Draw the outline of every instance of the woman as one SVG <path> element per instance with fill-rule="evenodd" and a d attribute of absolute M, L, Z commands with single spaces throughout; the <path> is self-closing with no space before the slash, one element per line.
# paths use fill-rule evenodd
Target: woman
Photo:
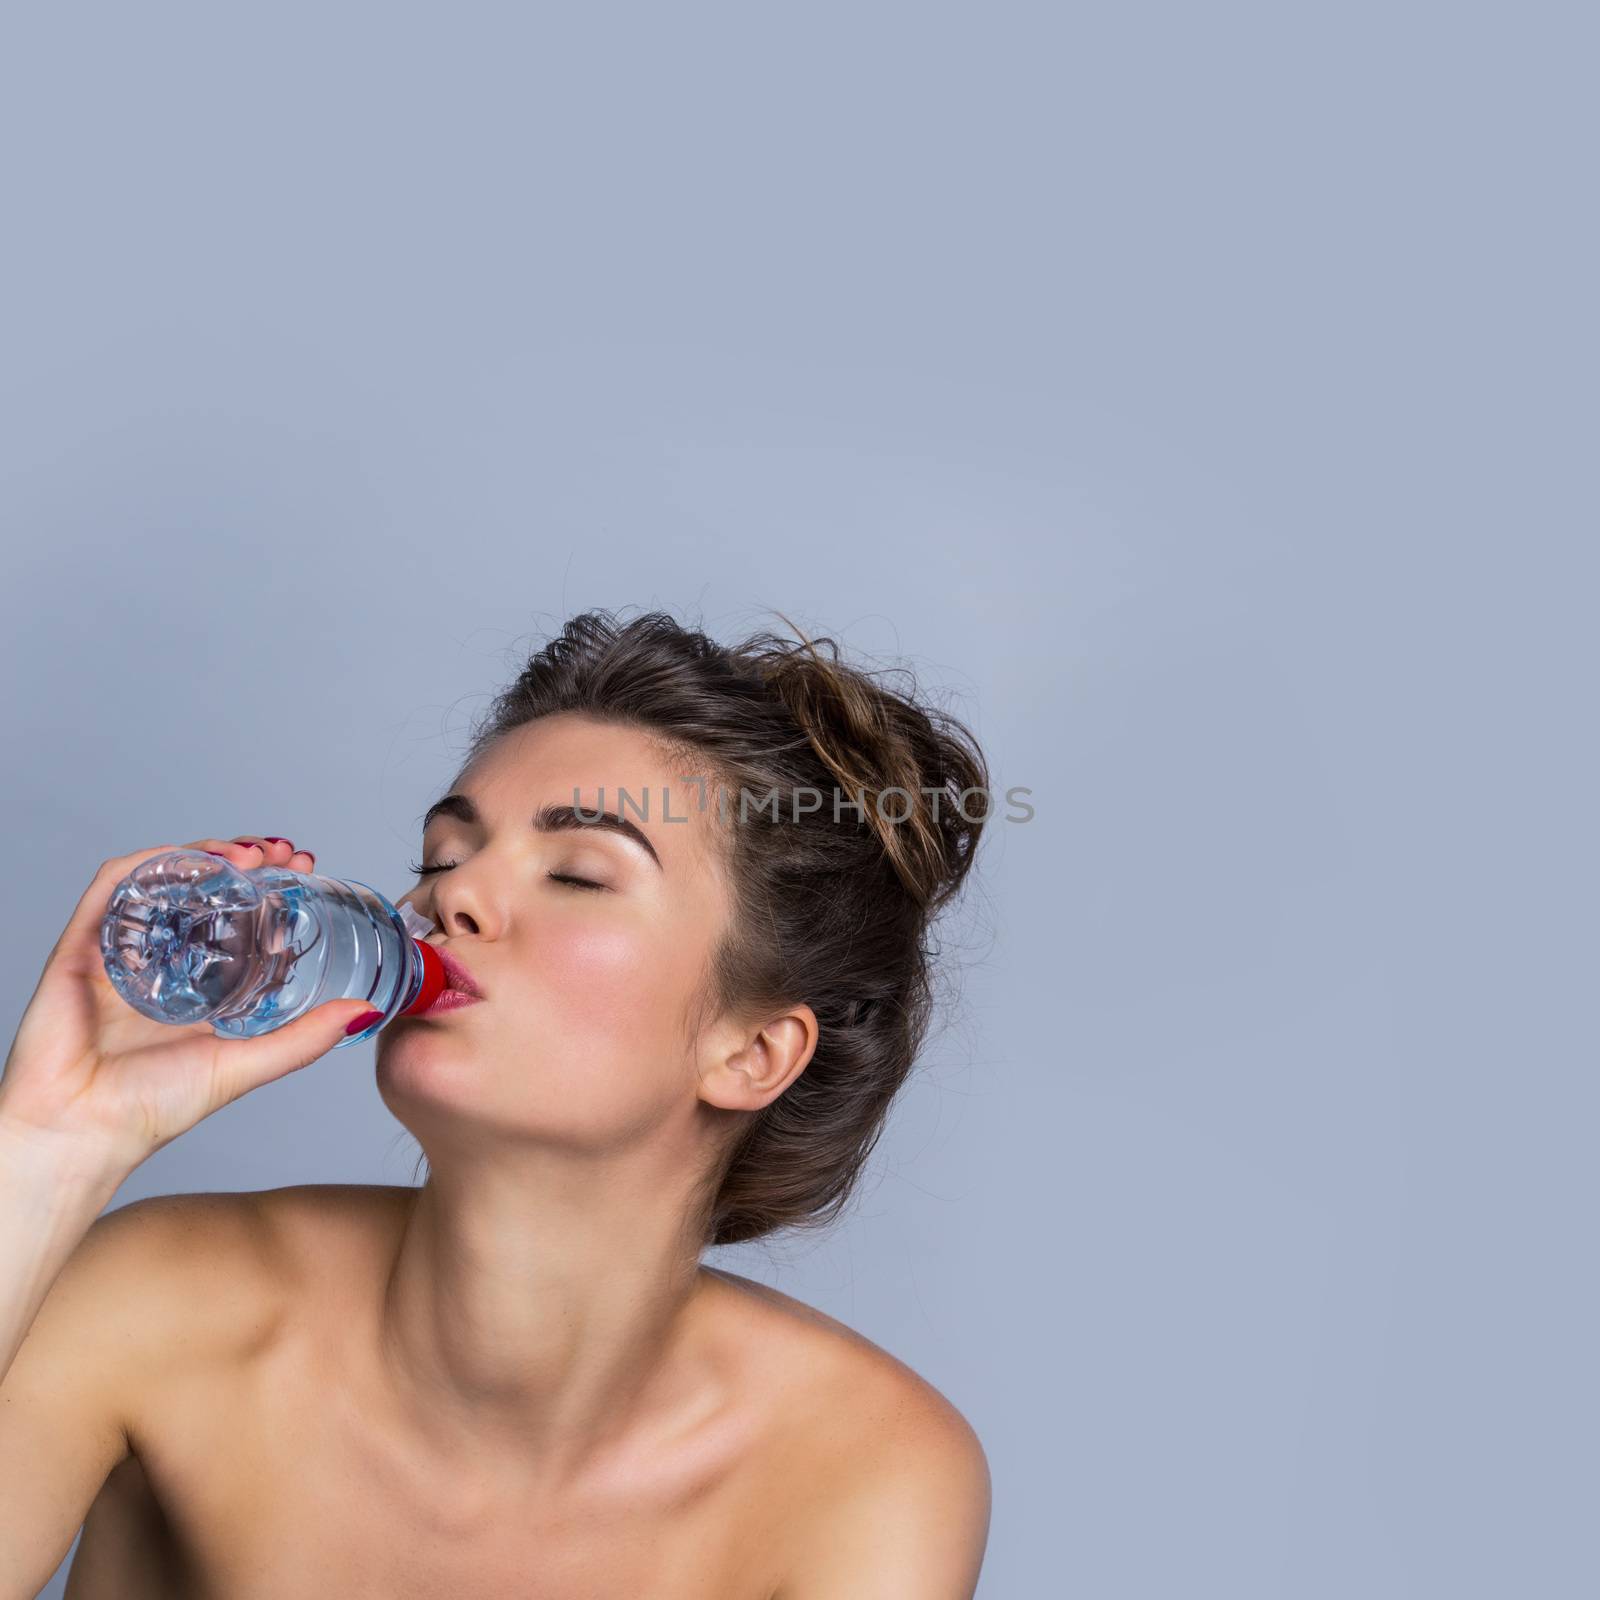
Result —
<path fill-rule="evenodd" d="M 378 1087 L 430 1165 L 422 1186 L 300 1185 L 270 1191 L 154 1197 L 98 1215 L 138 1162 L 223 1104 L 322 1055 L 367 1008 L 339 1000 L 251 1041 L 150 1022 L 119 1000 L 101 969 L 97 929 L 112 887 L 155 848 L 105 862 L 50 957 L 0 1079 L 0 1597 L 32 1596 L 85 1525 L 68 1597 L 607 1596 L 665 1600 L 966 1600 L 974 1591 L 990 1521 L 988 1464 L 970 1425 L 942 1395 L 883 1349 L 787 1295 L 699 1262 L 703 1248 L 827 1222 L 841 1211 L 926 1032 L 931 994 L 926 931 L 970 869 L 988 794 L 984 757 L 961 724 L 839 662 L 834 643 L 760 634 L 730 649 L 655 612 L 626 624 L 591 612 L 571 620 L 493 703 L 460 774 L 427 815 L 413 904 L 470 1003 L 394 1020 L 376 1036 Z M 314 854 L 274 835 L 195 841 L 240 865 L 313 870 Z"/>

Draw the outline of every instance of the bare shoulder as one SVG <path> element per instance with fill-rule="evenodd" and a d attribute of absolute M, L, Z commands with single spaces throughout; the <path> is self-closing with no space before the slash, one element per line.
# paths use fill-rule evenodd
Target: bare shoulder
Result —
<path fill-rule="evenodd" d="M 773 1335 L 768 1344 L 805 1417 L 808 1513 L 794 1522 L 810 1531 L 791 1553 L 784 1582 L 773 1600 L 830 1600 L 841 1592 L 867 1600 L 967 1600 L 975 1588 L 991 1524 L 992 1483 L 986 1452 L 972 1424 L 948 1397 L 913 1368 L 857 1331 L 805 1302 L 749 1279 L 707 1268 L 763 1308 Z"/>
<path fill-rule="evenodd" d="M 186 1360 L 207 1348 L 221 1355 L 257 1346 L 270 1337 L 291 1307 L 293 1290 L 306 1263 L 337 1257 L 342 1244 L 357 1253 L 379 1237 L 396 1211 L 397 1191 L 383 1186 L 317 1184 L 248 1191 L 189 1192 L 146 1197 L 102 1215 L 92 1227 L 90 1248 L 111 1264 L 105 1269 L 139 1288 L 138 1301 L 151 1319 L 179 1335 L 167 1345 Z"/>
<path fill-rule="evenodd" d="M 242 1332 L 240 1313 L 247 1324 L 264 1316 L 270 1279 L 266 1229 L 256 1197 L 252 1192 L 194 1192 L 145 1197 L 102 1215 L 90 1229 L 91 1247 L 107 1264 L 107 1269 L 143 1289 L 137 1300 L 155 1316 L 180 1315 L 191 1347 L 207 1333 L 232 1328 Z"/>
<path fill-rule="evenodd" d="M 861 1444 L 864 1430 L 889 1443 L 899 1436 L 944 1433 L 976 1443 L 976 1435 L 965 1417 L 940 1390 L 908 1364 L 845 1323 L 769 1285 L 715 1268 L 704 1268 L 759 1307 L 774 1348 L 810 1391 L 809 1409 L 847 1427 L 853 1450 Z"/>
<path fill-rule="evenodd" d="M 103 1214 L 88 1226 L 52 1282 L 0 1385 L 0 1593 L 31 1594 L 43 1586 L 108 1482 L 114 1479 L 95 1527 L 135 1507 L 129 1493 L 135 1469 L 121 1467 L 165 1426 L 174 1398 L 195 1378 L 230 1368 L 241 1350 L 272 1324 L 271 1299 L 258 1268 L 261 1237 L 248 1198 L 183 1194 L 138 1200 Z"/>
<path fill-rule="evenodd" d="M 251 1192 L 250 1201 L 261 1231 L 261 1246 L 271 1280 L 285 1303 L 285 1322 L 331 1313 L 344 1316 L 379 1283 L 397 1247 L 409 1208 L 417 1192 L 414 1188 L 348 1183 L 305 1183 Z"/>
<path fill-rule="evenodd" d="M 231 1370 L 272 1337 L 280 1319 L 282 1298 L 274 1286 L 261 1216 L 249 1193 L 196 1193 L 144 1197 L 104 1213 L 90 1225 L 53 1285 L 7 1379 L 7 1395 L 23 1398 L 20 1414 L 48 1417 L 57 1402 L 98 1431 L 115 1430 L 115 1449 L 106 1467 L 159 1432 L 175 1396 L 221 1371 Z"/>

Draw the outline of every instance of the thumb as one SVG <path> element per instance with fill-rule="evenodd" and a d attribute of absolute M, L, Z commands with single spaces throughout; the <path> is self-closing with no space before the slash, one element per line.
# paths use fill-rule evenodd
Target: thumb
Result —
<path fill-rule="evenodd" d="M 219 1041 L 217 1073 L 224 1102 L 232 1101 L 249 1090 L 286 1075 L 313 1062 L 342 1041 L 354 1020 L 378 1014 L 370 1002 L 341 999 L 321 1004 L 294 1021 L 253 1038 Z"/>

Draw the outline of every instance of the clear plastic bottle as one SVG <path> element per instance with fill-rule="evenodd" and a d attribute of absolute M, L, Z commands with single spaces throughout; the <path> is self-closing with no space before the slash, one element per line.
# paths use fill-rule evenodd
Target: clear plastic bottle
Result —
<path fill-rule="evenodd" d="M 101 927 L 101 947 L 107 975 L 122 998 L 148 1018 L 173 1025 L 207 1021 L 219 1036 L 251 1037 L 279 1028 L 329 1000 L 365 998 L 382 1015 L 379 1021 L 333 1047 L 361 1043 L 395 1017 L 424 1011 L 446 985 L 440 957 L 419 937 L 433 926 L 407 906 L 401 911 L 369 885 L 268 866 L 245 870 L 207 851 L 179 847 L 145 859 L 112 892 Z"/>

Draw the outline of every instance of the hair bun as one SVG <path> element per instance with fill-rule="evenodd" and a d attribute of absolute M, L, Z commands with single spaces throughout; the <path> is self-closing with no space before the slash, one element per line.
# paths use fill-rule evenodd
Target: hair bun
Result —
<path fill-rule="evenodd" d="M 923 702 L 909 668 L 870 670 L 840 663 L 838 643 L 828 636 L 810 638 L 785 617 L 800 642 L 769 633 L 747 640 L 743 651 L 771 690 L 781 698 L 839 788 L 839 817 L 857 814 L 845 808 L 858 803 L 901 882 L 927 911 L 935 911 L 957 890 L 970 867 L 988 807 L 988 773 L 982 751 L 966 726 L 940 708 Z M 906 693 L 884 687 L 878 680 L 896 672 L 911 680 Z M 832 805 L 817 814 L 832 820 Z"/>

